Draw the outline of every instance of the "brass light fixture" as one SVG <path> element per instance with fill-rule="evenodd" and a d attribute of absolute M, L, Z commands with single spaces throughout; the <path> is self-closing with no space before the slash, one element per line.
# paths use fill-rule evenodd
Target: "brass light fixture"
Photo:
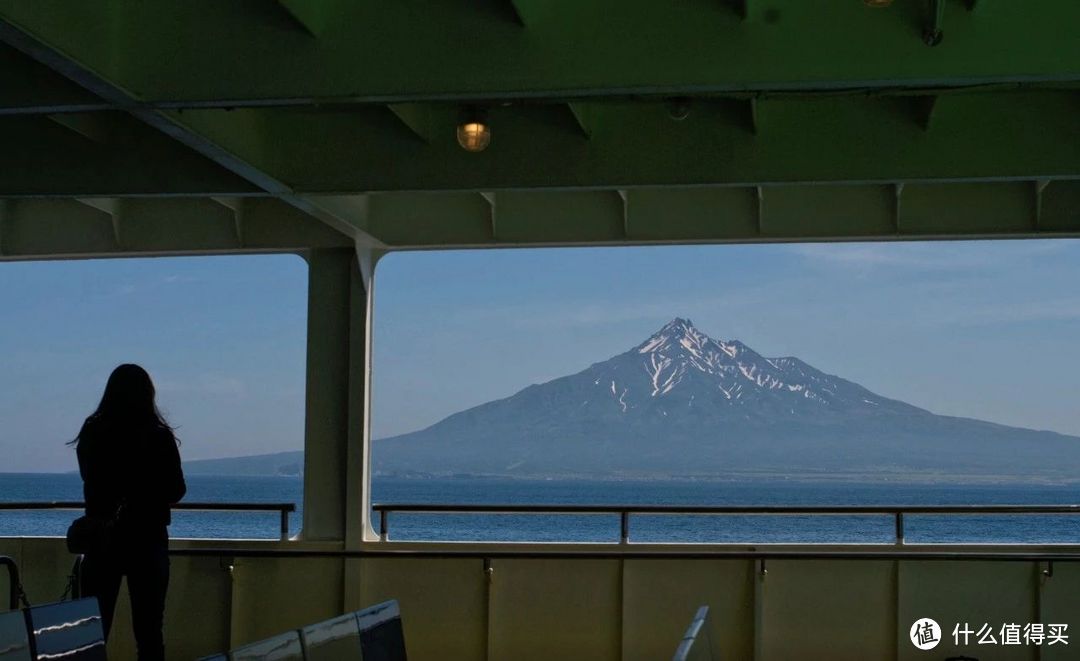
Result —
<path fill-rule="evenodd" d="M 487 121 L 485 112 L 481 108 L 469 107 L 463 110 L 456 132 L 457 140 L 460 146 L 467 151 L 475 153 L 483 151 L 489 146 L 491 139 L 491 128 Z"/>

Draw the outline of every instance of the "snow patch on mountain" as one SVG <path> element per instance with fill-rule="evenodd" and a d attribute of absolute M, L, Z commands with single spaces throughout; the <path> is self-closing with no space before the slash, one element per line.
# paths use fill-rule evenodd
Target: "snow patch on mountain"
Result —
<path fill-rule="evenodd" d="M 696 328 L 689 319 L 675 318 L 634 349 L 592 368 L 612 372 L 603 378 L 598 377 L 593 383 L 609 382 L 612 397 L 624 414 L 647 403 L 641 397 L 678 399 L 687 398 L 688 405 L 704 386 L 728 402 L 739 402 L 762 397 L 764 393 L 774 393 L 781 398 L 794 398 L 824 406 L 840 404 L 881 407 L 890 401 L 849 382 L 823 373 L 794 357 L 765 357 L 738 340 L 716 340 Z M 648 379 L 647 392 L 642 393 L 636 382 L 635 372 L 645 374 Z M 628 369 L 630 363 L 636 364 L 636 369 Z M 783 406 L 790 414 L 794 409 Z"/>

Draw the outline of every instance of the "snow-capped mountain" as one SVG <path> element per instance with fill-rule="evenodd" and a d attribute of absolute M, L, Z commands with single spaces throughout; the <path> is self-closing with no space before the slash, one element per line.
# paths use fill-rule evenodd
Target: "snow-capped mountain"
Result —
<path fill-rule="evenodd" d="M 871 412 L 926 413 L 909 405 L 879 396 L 851 382 L 824 373 L 793 357 L 766 358 L 741 342 L 712 339 L 694 327 L 689 320 L 676 318 L 632 350 L 591 367 L 583 373 L 594 377 L 592 384 L 604 392 L 591 396 L 607 404 L 614 402 L 624 414 L 644 413 L 665 416 L 685 408 L 705 408 L 709 414 L 722 417 L 741 416 L 783 416 L 848 414 L 861 408 Z"/>
<path fill-rule="evenodd" d="M 794 357 L 766 358 L 738 340 L 713 340 L 686 319 L 675 318 L 637 346 L 578 373 L 524 389 L 510 397 L 459 412 L 421 431 L 375 442 L 373 459 L 376 472 L 547 474 L 621 473 L 642 475 L 709 474 L 764 470 L 797 473 L 806 471 L 975 473 L 1016 477 L 1021 473 L 1064 472 L 1080 467 L 1080 438 L 939 415 L 877 394 L 857 384 L 819 370 Z"/>

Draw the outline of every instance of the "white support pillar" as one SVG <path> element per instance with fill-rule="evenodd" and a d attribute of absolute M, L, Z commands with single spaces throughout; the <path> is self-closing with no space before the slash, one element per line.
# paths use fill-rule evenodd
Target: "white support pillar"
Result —
<path fill-rule="evenodd" d="M 309 281 L 305 441 L 304 508 L 302 537 L 306 540 L 345 541 L 349 529 L 359 525 L 355 504 L 361 494 L 350 494 L 364 470 L 362 448 L 364 421 L 364 381 L 366 373 L 366 330 L 367 296 L 361 280 L 355 250 L 347 249 L 312 250 L 308 255 Z"/>

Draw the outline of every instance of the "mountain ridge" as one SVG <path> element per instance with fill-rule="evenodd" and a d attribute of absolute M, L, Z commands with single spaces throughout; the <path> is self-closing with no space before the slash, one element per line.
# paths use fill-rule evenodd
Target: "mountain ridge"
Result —
<path fill-rule="evenodd" d="M 1080 469 L 1080 438 L 966 418 L 939 415 L 899 400 L 883 397 L 854 382 L 822 371 L 795 356 L 765 357 L 739 340 L 716 340 L 697 329 L 689 319 L 677 317 L 635 347 L 572 374 L 529 386 L 514 394 L 457 412 L 422 430 L 379 440 L 374 443 L 374 469 L 380 474 L 430 473 L 434 474 L 469 473 L 516 476 L 552 474 L 624 474 L 651 477 L 678 473 L 708 475 L 734 470 L 798 472 L 839 471 L 910 473 L 931 470 L 968 474 L 1060 473 Z M 1015 457 L 1020 442 L 1029 456 Z"/>

